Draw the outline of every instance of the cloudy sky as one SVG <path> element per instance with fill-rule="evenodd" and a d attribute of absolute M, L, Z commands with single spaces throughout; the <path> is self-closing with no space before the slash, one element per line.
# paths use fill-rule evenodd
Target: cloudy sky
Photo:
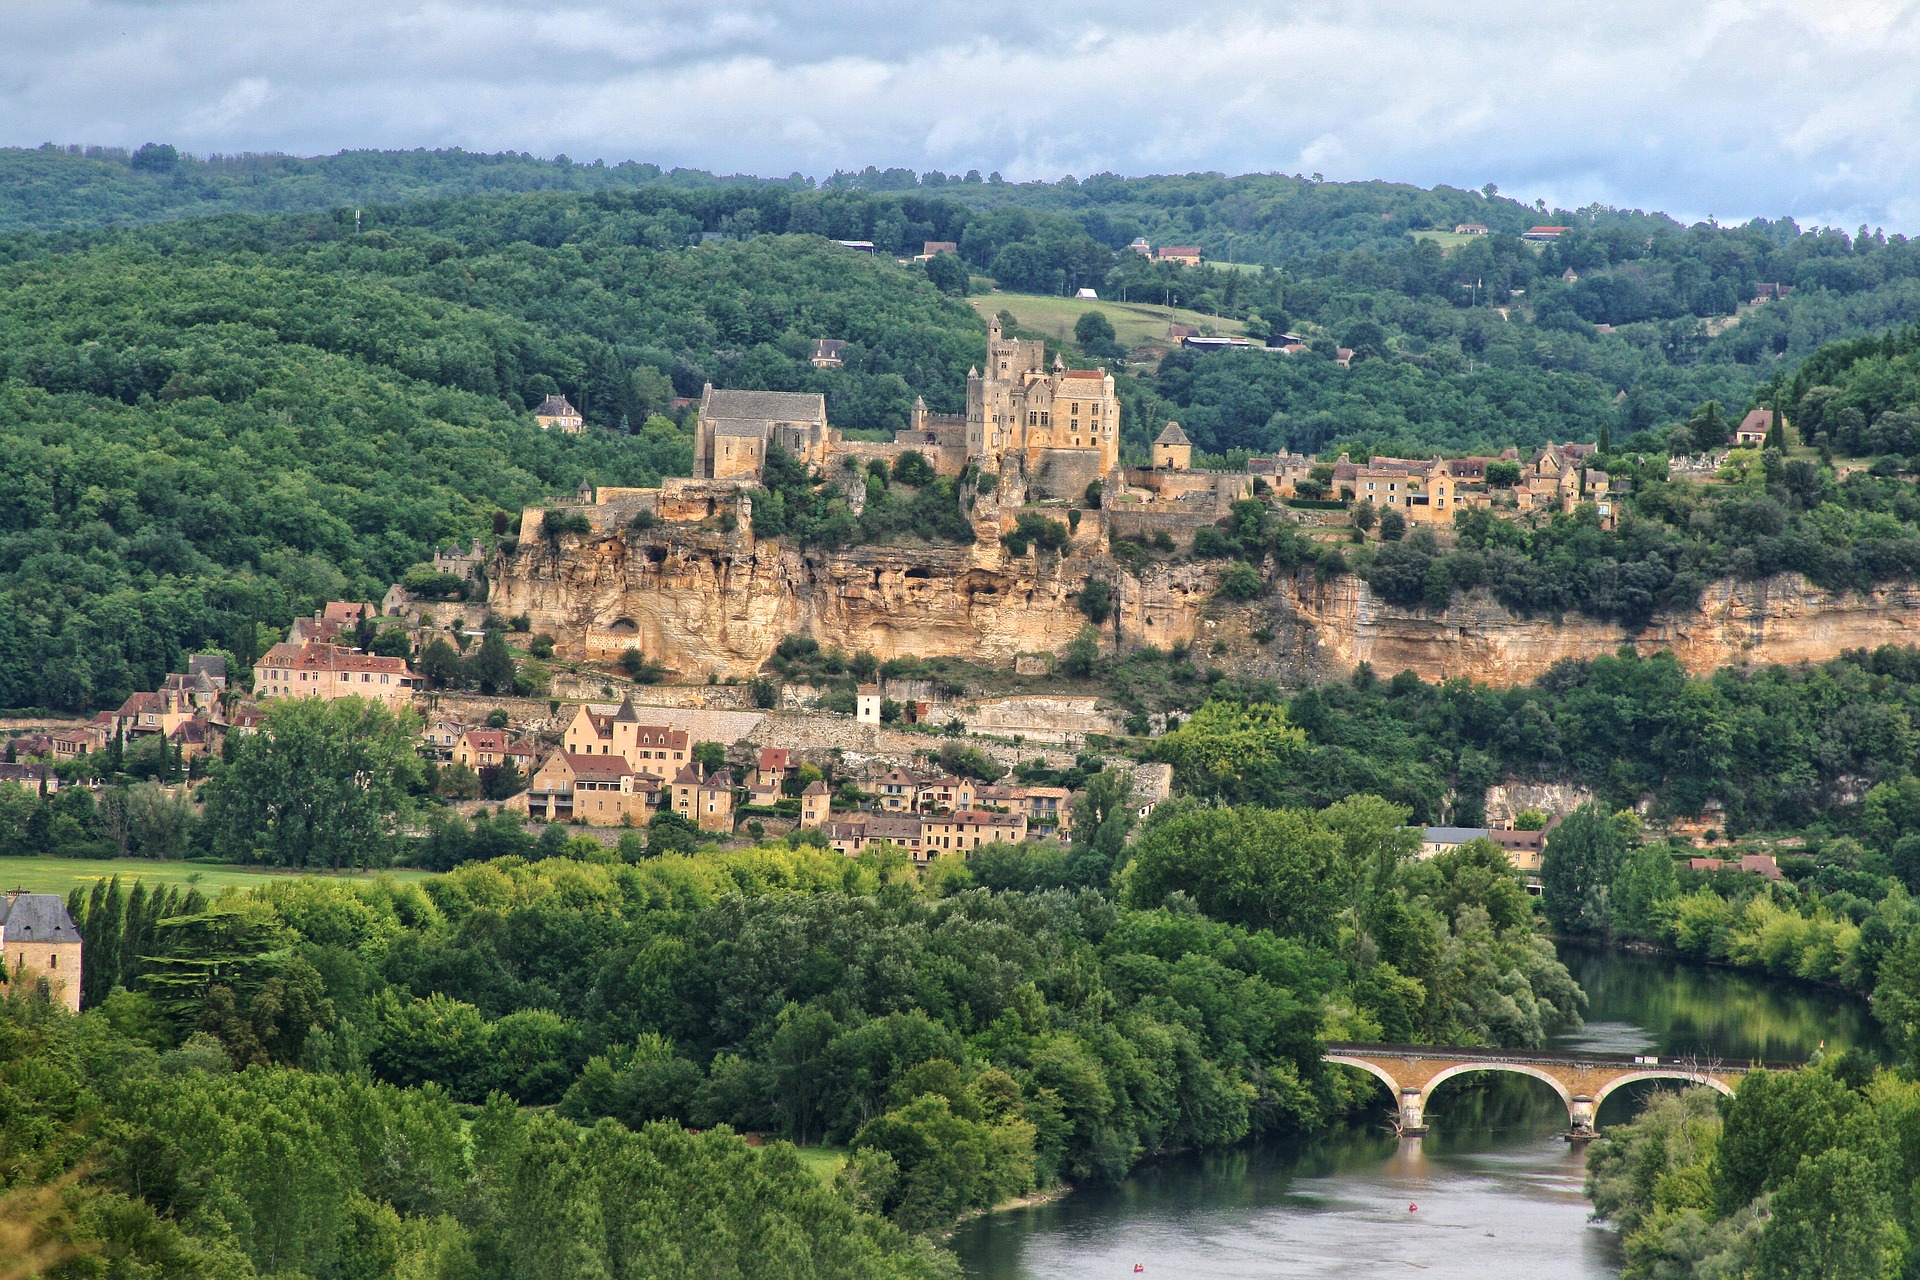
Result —
<path fill-rule="evenodd" d="M 323 0 L 0 0 L 0 144 L 172 142 L 192 151 L 274 150 L 310 154 L 352 147 L 462 146 L 772 174 L 893 165 L 1047 178 L 1096 172 L 1279 171 L 1476 186 L 1573 207 L 1595 201 L 1733 221 L 1757 214 L 1920 232 L 1920 0 L 1265 0 L 1089 3 L 1082 0 Z"/>

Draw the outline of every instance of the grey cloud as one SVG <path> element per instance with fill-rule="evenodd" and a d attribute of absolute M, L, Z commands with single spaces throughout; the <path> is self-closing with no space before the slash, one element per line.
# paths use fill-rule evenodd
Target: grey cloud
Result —
<path fill-rule="evenodd" d="M 337 3 L 51 0 L 1 18 L 14 56 L 0 70 L 0 141 L 138 142 L 163 138 L 196 150 L 330 151 L 344 147 L 460 145 L 775 173 L 879 164 L 1053 178 L 1063 173 L 1278 170 L 1502 188 L 1572 206 L 1598 201 L 1733 219 L 1760 213 L 1920 230 L 1920 3 L 1727 0 L 1696 6 L 1628 0 L 1605 6 L 1554 0 L 1365 0 L 1294 3 L 901 3 L 897 0 L 624 3 L 346 0 Z"/>

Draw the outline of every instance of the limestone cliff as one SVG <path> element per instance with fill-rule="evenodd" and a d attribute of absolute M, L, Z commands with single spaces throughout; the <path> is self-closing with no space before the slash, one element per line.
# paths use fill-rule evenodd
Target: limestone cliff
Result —
<path fill-rule="evenodd" d="M 1361 579 L 1346 575 L 1324 584 L 1304 575 L 1284 583 L 1237 619 L 1226 616 L 1200 624 L 1203 641 L 1222 644 L 1240 659 L 1235 665 L 1285 679 L 1338 675 L 1365 661 L 1383 676 L 1409 669 L 1430 680 L 1462 677 L 1503 686 L 1533 681 L 1562 659 L 1595 659 L 1629 644 L 1644 654 L 1670 649 L 1689 671 L 1705 673 L 1727 665 L 1824 661 L 1848 649 L 1920 643 L 1920 589 L 1911 583 L 1888 584 L 1866 595 L 1832 593 L 1812 586 L 1799 574 L 1785 574 L 1758 581 L 1718 580 L 1703 593 L 1697 610 L 1656 614 L 1648 627 L 1632 633 L 1618 624 L 1570 613 L 1561 619 L 1517 616 L 1482 590 L 1459 597 L 1444 611 L 1402 609 L 1380 603 Z M 1249 633 L 1264 626 L 1278 638 L 1264 646 L 1251 643 Z"/>
<path fill-rule="evenodd" d="M 1669 648 L 1696 673 L 1731 664 L 1825 660 L 1845 649 L 1920 642 L 1920 587 L 1894 583 L 1866 595 L 1835 595 L 1790 574 L 1754 582 L 1723 580 L 1707 589 L 1697 610 L 1657 617 L 1640 633 L 1581 616 L 1520 618 L 1480 591 L 1458 598 L 1443 612 L 1384 606 L 1353 576 L 1321 582 L 1306 574 L 1274 582 L 1265 598 L 1241 607 L 1214 602 L 1215 571 L 1204 564 L 1157 565 L 1136 574 L 1123 572 L 1091 538 L 1063 557 L 1046 551 L 1016 558 L 986 538 L 969 546 L 857 547 L 829 553 L 702 526 L 677 525 L 528 539 L 490 564 L 490 607 L 499 615 L 527 614 L 535 630 L 553 634 L 563 657 L 610 660 L 632 646 L 689 680 L 754 674 L 785 635 L 806 633 L 825 645 L 890 657 L 951 655 L 1004 665 L 1021 653 L 1058 652 L 1086 625 L 1073 597 L 1090 575 L 1112 582 L 1115 614 L 1105 633 L 1126 646 L 1190 644 L 1222 667 L 1290 682 L 1339 676 L 1365 660 L 1383 675 L 1410 669 L 1429 679 L 1464 677 L 1504 685 L 1532 681 L 1561 659 L 1600 657 L 1630 643 L 1645 653 Z"/>
<path fill-rule="evenodd" d="M 1072 598 L 1088 575 L 1089 558 L 1042 552 L 1016 558 L 997 545 L 864 547 L 828 552 L 734 534 L 681 527 L 535 540 L 495 559 L 490 575 L 490 604 L 500 615 L 528 614 L 534 630 L 552 633 L 563 656 L 604 660 L 635 646 L 685 679 L 753 674 L 787 634 L 805 634 L 848 652 L 867 651 L 881 657 L 959 655 L 994 664 L 1009 664 L 1017 654 L 1059 650 L 1086 624 Z M 1153 627 L 1164 630 L 1177 608 L 1171 587 L 1137 593 L 1143 606 L 1160 610 Z"/>

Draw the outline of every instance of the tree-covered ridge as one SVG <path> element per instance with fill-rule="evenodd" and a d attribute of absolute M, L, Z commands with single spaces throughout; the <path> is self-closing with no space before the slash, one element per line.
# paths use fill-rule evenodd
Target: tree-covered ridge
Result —
<path fill-rule="evenodd" d="M 517 193 L 540 190 L 594 191 L 656 185 L 697 188 L 725 183 L 758 185 L 761 179 L 720 177 L 694 170 L 663 171 L 657 166 L 632 162 L 575 164 L 563 156 L 545 160 L 525 153 L 472 153 L 457 149 L 394 151 L 343 151 L 330 156 L 298 157 L 280 154 L 192 155 L 164 143 L 137 148 L 47 146 L 0 149 L 0 229 L 41 231 L 123 225 L 233 213 L 283 213 L 464 195 Z"/>

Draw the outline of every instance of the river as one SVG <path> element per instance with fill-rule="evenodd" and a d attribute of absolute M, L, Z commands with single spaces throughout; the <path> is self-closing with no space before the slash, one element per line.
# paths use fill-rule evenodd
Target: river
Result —
<path fill-rule="evenodd" d="M 1544 1082 L 1490 1072 L 1447 1082 L 1428 1105 L 1428 1135 L 1400 1141 L 1383 1128 L 1391 1106 L 1383 1087 L 1377 1116 L 1358 1117 L 1310 1138 L 1260 1142 L 1234 1151 L 1154 1161 L 1117 1187 L 1083 1190 L 1049 1204 L 982 1217 L 962 1227 L 951 1242 L 972 1280 L 1086 1280 L 1133 1275 L 1137 1263 L 1150 1280 L 1276 1280 L 1287 1277 L 1419 1276 L 1465 1280 L 1582 1280 L 1619 1274 L 1617 1243 L 1611 1233 L 1590 1223 L 1583 1191 L 1584 1148 L 1565 1142 L 1566 1109 Z M 1590 997 L 1585 1027 L 1555 1039 L 1556 1048 L 1736 1059 L 1802 1060 L 1820 1046 L 1880 1048 L 1876 1029 L 1864 1003 L 1826 990 L 1656 957 L 1561 946 L 1562 959 Z M 1598 1118 L 1601 1128 L 1629 1119 L 1652 1084 L 1609 1096 Z"/>

